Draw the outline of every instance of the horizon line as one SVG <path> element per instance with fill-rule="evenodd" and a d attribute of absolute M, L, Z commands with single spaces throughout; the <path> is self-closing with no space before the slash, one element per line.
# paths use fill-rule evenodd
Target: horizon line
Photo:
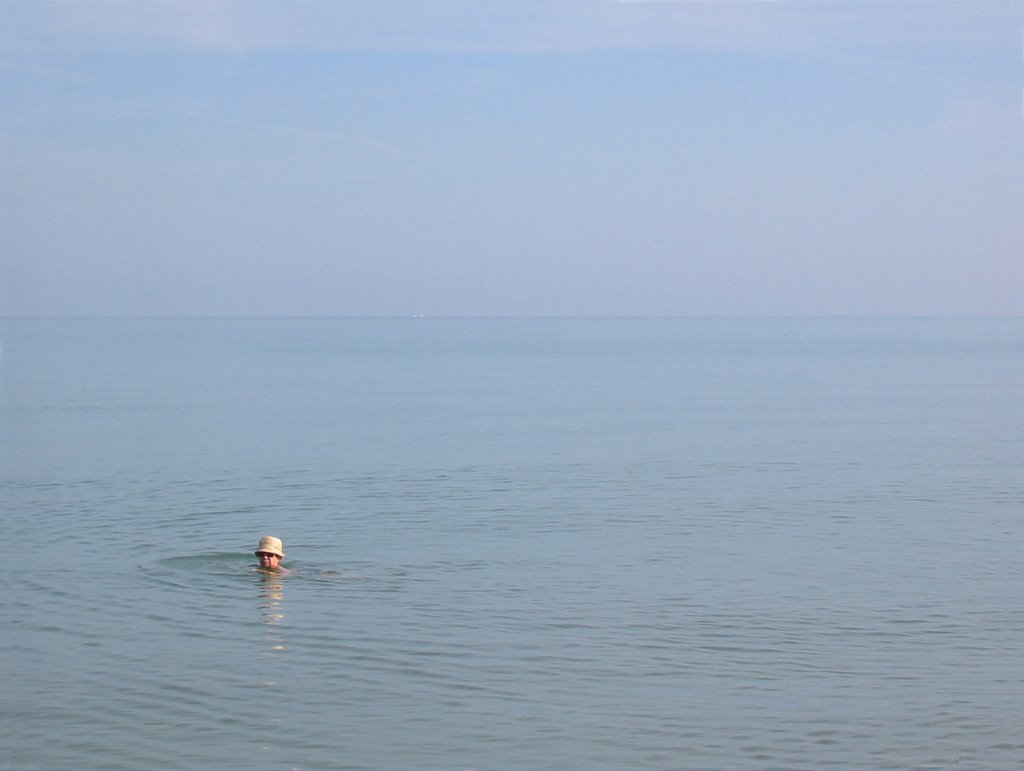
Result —
<path fill-rule="evenodd" d="M 564 320 L 579 319 L 826 319 L 937 319 L 1024 318 L 1023 313 L 830 313 L 810 314 L 806 313 L 722 314 L 709 313 L 697 314 L 285 314 L 263 315 L 241 314 L 165 314 L 143 315 L 135 314 L 91 315 L 0 315 L 0 320 L 305 320 L 321 319 L 376 320 L 489 320 L 512 319 Z"/>

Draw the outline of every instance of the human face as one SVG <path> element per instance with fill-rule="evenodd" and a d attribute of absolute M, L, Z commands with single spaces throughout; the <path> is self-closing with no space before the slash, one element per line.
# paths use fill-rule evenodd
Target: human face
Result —
<path fill-rule="evenodd" d="M 274 570 L 278 569 L 281 558 L 275 554 L 273 554 L 266 552 L 257 552 L 256 555 L 259 560 L 261 568 L 265 569 Z"/>

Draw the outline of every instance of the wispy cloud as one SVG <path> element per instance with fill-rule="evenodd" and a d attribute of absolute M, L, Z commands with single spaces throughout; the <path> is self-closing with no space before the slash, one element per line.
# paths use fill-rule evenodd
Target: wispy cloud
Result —
<path fill-rule="evenodd" d="M 237 118 L 207 111 L 176 107 L 167 109 L 177 115 L 190 119 L 212 122 L 268 133 L 275 133 L 289 135 L 302 139 L 359 145 L 385 151 L 397 151 L 396 146 L 370 137 L 268 121 Z"/>
<path fill-rule="evenodd" d="M 0 0 L 0 44 L 6 52 L 187 49 L 240 53 L 257 50 L 393 50 L 514 52 L 681 46 L 731 50 L 816 50 L 898 34 L 904 45 L 947 37 L 953 31 L 960 37 L 985 39 L 995 19 L 1024 21 L 1024 6 L 1011 0 L 933 4 L 914 2 L 863 3 L 756 0 L 492 0 L 485 3 L 468 0 L 376 0 L 372 3 L 336 2 L 332 0 L 177 0 L 173 2 L 124 2 L 120 0 L 57 0 L 35 3 Z"/>

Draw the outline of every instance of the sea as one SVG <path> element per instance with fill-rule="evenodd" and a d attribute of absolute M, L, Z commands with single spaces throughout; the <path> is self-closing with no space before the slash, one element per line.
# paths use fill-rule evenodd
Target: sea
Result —
<path fill-rule="evenodd" d="M 0 319 L 0 534 L 6 579 L 0 598 L 0 768 L 7 769 L 902 769 L 1018 769 L 1024 765 L 1024 318 L 914 318 L 147 318 Z M 284 539 L 287 574 L 261 574 L 252 553 L 263 534 Z"/>

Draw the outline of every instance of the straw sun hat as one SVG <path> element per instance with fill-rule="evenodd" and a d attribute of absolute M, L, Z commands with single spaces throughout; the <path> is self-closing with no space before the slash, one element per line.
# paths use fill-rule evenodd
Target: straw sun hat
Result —
<path fill-rule="evenodd" d="M 285 557 L 282 540 L 273 536 L 265 536 L 260 539 L 257 549 L 254 554 L 266 553 L 273 554 L 281 558 Z"/>

